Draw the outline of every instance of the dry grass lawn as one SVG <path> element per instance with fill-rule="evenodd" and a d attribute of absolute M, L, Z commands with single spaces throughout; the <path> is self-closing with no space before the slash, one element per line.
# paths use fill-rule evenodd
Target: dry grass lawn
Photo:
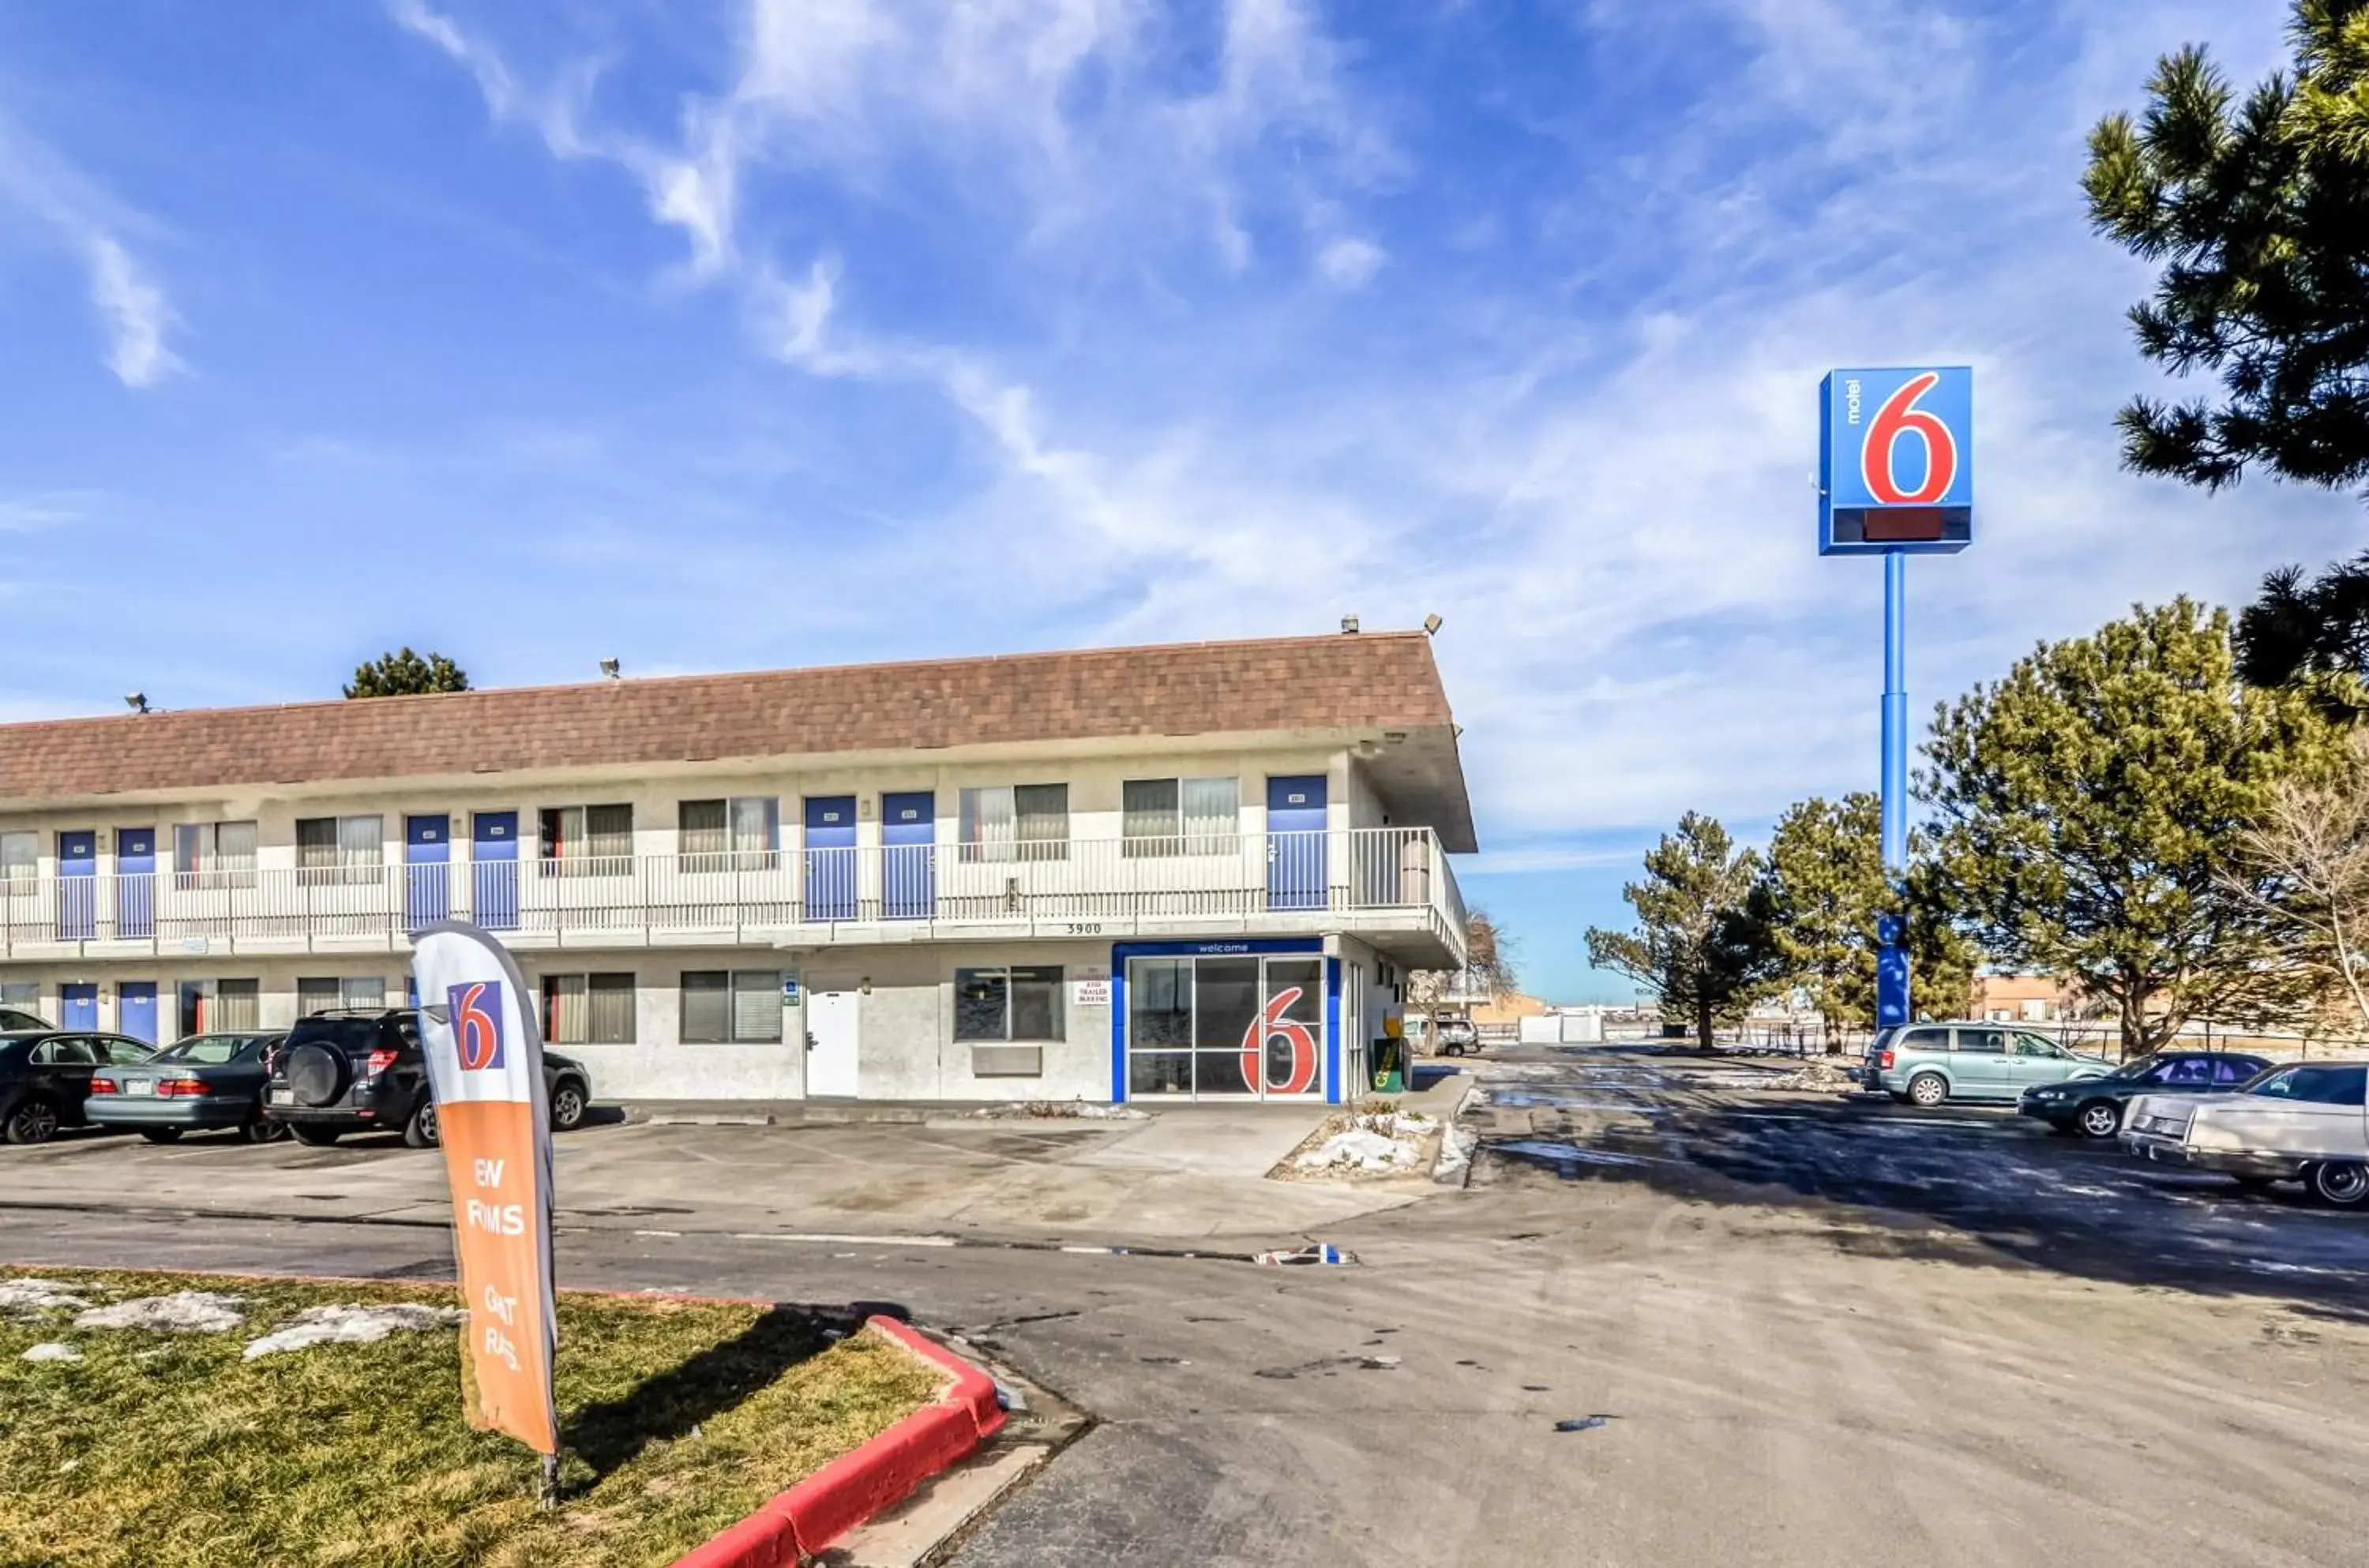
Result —
<path fill-rule="evenodd" d="M 230 1568 L 260 1563 L 417 1568 L 661 1565 L 936 1395 L 943 1379 L 874 1333 L 827 1344 L 820 1326 L 799 1314 L 751 1306 L 562 1294 L 556 1379 L 566 1452 L 561 1508 L 545 1513 L 533 1501 L 539 1461 L 513 1440 L 470 1430 L 461 1416 L 458 1332 L 398 1333 L 376 1343 L 328 1345 L 244 1360 L 245 1345 L 316 1304 L 458 1303 L 452 1287 L 7 1267 L 0 1277 L 48 1279 L 96 1305 L 187 1289 L 214 1290 L 238 1298 L 245 1326 L 214 1333 L 74 1327 L 74 1309 L 0 1310 L 0 1563 L 9 1568 Z M 26 1361 L 31 1345 L 71 1345 L 82 1359 Z"/>

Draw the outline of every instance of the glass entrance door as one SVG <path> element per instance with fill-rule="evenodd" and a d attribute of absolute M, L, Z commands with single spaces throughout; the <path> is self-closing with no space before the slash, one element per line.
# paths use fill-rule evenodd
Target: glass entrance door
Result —
<path fill-rule="evenodd" d="M 1323 1092 L 1323 961 L 1316 955 L 1134 957 L 1127 966 L 1128 1096 L 1179 1094 L 1197 1098 L 1240 1099 L 1321 1095 Z"/>

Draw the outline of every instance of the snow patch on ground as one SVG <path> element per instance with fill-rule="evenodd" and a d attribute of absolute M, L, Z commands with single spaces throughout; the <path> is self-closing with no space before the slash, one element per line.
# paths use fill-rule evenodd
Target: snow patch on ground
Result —
<path fill-rule="evenodd" d="M 0 1310 L 35 1312 L 70 1308 L 84 1309 L 92 1305 L 86 1299 L 71 1293 L 61 1283 L 36 1277 L 20 1277 L 0 1281 Z"/>
<path fill-rule="evenodd" d="M 243 1357 L 246 1359 L 326 1344 L 372 1344 L 398 1332 L 424 1332 L 458 1325 L 464 1315 L 457 1310 L 414 1304 L 395 1304 L 383 1306 L 325 1305 L 304 1309 L 288 1324 L 246 1345 Z"/>
<path fill-rule="evenodd" d="M 1440 1127 L 1430 1116 L 1393 1111 L 1351 1114 L 1343 1125 L 1329 1122 L 1319 1143 L 1293 1158 L 1292 1166 L 1299 1171 L 1385 1174 L 1411 1171 L 1422 1162 L 1424 1141 Z"/>
<path fill-rule="evenodd" d="M 240 1298 L 210 1291 L 188 1290 L 161 1296 L 139 1298 L 80 1313 L 74 1322 L 77 1328 L 137 1329 L 166 1333 L 223 1333 L 240 1327 L 244 1320 Z"/>
<path fill-rule="evenodd" d="M 81 1353 L 73 1346 L 63 1343 L 43 1343 L 32 1345 L 23 1353 L 22 1359 L 30 1362 L 76 1362 L 83 1359 Z"/>
<path fill-rule="evenodd" d="M 1092 1119 L 1131 1120 L 1149 1119 L 1149 1113 L 1132 1106 L 1080 1101 L 1059 1102 L 1039 1101 L 1012 1103 L 984 1106 L 973 1113 L 976 1117 L 996 1119 Z"/>

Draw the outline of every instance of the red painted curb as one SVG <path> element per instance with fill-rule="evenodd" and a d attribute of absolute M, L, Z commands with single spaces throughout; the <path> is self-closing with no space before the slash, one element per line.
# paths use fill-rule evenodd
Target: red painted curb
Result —
<path fill-rule="evenodd" d="M 952 1385 L 935 1401 L 765 1503 L 757 1512 L 677 1560 L 671 1568 L 795 1568 L 802 1557 L 814 1555 L 872 1517 L 901 1502 L 928 1479 L 967 1458 L 1006 1422 L 992 1379 L 974 1366 L 896 1320 L 875 1315 L 866 1323 L 918 1357 L 952 1375 Z"/>

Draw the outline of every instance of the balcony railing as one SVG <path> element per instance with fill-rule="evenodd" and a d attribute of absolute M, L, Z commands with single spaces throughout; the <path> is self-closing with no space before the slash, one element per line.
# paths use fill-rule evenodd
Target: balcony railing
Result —
<path fill-rule="evenodd" d="M 99 956 L 127 943 L 159 952 L 275 950 L 340 938 L 398 946 L 408 933 L 445 918 L 469 919 L 490 931 L 553 944 L 778 940 L 862 940 L 886 927 L 903 936 L 1005 933 L 1115 934 L 1171 925 L 1256 933 L 1337 922 L 1345 929 L 1426 932 L 1461 960 L 1465 913 L 1453 876 L 1430 830 L 1395 828 L 1177 838 L 872 846 L 785 851 L 18 877 L 0 881 L 0 950 L 12 956 L 53 954 L 61 944 Z"/>

